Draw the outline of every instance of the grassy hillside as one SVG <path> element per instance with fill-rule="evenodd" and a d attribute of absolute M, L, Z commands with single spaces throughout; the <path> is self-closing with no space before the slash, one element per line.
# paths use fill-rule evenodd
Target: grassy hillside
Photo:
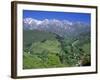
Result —
<path fill-rule="evenodd" d="M 30 48 L 29 52 L 25 52 L 24 55 L 24 68 L 45 68 L 43 67 L 47 68 L 52 67 L 56 67 L 63 66 L 63 65 L 60 60 L 58 55 L 59 55 L 61 50 L 60 43 L 56 40 L 54 40 L 50 41 L 52 40 L 48 40 L 44 42 L 39 42 L 33 43 L 31 47 Z"/>
<path fill-rule="evenodd" d="M 24 51 L 27 47 L 28 48 L 33 44 L 31 43 L 40 42 L 44 42 L 46 40 L 54 40 L 56 35 L 55 35 L 51 33 L 37 30 L 24 30 L 23 33 L 23 43 Z"/>

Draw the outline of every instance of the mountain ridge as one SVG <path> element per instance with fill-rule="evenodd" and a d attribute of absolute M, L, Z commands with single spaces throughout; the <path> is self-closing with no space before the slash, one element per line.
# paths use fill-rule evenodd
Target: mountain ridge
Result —
<path fill-rule="evenodd" d="M 50 32 L 55 33 L 62 37 L 67 37 L 73 35 L 77 36 L 78 35 L 85 32 L 90 32 L 90 25 L 84 24 L 86 23 L 78 22 L 73 22 L 66 20 L 51 19 L 38 20 L 36 19 L 30 18 L 26 18 L 23 20 L 24 30 L 35 30 L 36 29 L 42 31 L 46 31 Z"/>

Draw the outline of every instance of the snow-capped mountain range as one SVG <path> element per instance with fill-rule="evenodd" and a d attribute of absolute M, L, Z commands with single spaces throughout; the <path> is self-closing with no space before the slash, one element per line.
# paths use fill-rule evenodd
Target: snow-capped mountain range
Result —
<path fill-rule="evenodd" d="M 24 30 L 41 30 L 39 31 L 43 30 L 41 31 L 47 31 L 58 34 L 61 36 L 64 36 L 66 34 L 67 36 L 74 35 L 72 34 L 77 35 L 83 32 L 89 32 L 90 30 L 90 26 L 84 23 L 80 22 L 73 22 L 66 20 L 51 19 L 37 20 L 38 19 L 29 18 L 25 18 L 23 21 Z"/>

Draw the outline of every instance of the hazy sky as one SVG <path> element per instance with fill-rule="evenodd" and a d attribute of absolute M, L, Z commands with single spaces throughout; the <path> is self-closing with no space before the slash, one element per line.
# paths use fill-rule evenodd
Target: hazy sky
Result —
<path fill-rule="evenodd" d="M 63 12 L 59 12 L 45 11 L 41 11 L 27 10 L 23 10 L 23 18 L 32 18 L 40 20 L 49 19 L 53 19 L 64 20 L 68 20 L 74 22 L 80 21 L 81 22 L 88 24 L 90 24 L 91 16 L 91 14 L 87 13 L 77 13 Z"/>

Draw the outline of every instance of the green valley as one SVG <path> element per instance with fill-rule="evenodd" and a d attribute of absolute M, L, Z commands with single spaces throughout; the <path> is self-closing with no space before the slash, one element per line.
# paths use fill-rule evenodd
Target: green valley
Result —
<path fill-rule="evenodd" d="M 27 69 L 42 68 L 47 68 L 62 67 L 66 67 L 83 66 L 87 66 L 91 64 L 90 61 L 90 43 L 89 36 L 84 37 L 84 38 L 88 38 L 86 40 L 82 39 L 83 37 L 81 36 L 75 37 L 77 38 L 62 37 L 54 33 L 49 32 L 45 31 L 35 30 L 24 30 L 23 33 L 23 53 L 24 51 L 23 56 L 23 69 Z"/>

